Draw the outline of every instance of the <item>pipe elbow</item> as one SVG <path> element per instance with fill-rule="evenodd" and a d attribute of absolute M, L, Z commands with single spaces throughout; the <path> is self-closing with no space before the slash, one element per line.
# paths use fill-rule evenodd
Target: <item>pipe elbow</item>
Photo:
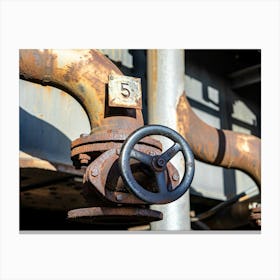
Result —
<path fill-rule="evenodd" d="M 197 159 L 207 163 L 228 168 L 234 168 L 245 172 L 255 181 L 259 188 L 261 188 L 261 140 L 257 137 L 226 130 L 217 129 L 208 125 L 199 118 L 193 111 L 184 92 L 179 99 L 177 106 L 177 118 L 178 130 L 185 138 L 189 143 Z"/>
<path fill-rule="evenodd" d="M 31 49 L 25 50 L 19 50 L 20 72 L 21 77 L 27 80 L 31 80 L 43 84 L 50 84 L 64 89 L 80 102 L 84 108 L 89 118 L 90 124 L 92 129 L 101 126 L 104 115 L 104 108 L 106 89 L 109 74 L 122 74 L 120 70 L 107 58 L 97 50 L 45 50 Z"/>

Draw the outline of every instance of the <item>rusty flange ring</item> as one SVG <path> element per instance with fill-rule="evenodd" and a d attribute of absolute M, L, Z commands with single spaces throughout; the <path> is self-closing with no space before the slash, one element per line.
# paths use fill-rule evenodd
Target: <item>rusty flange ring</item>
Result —
<path fill-rule="evenodd" d="M 146 202 L 138 198 L 133 194 L 128 191 L 124 186 L 120 190 L 117 186 L 118 178 L 121 176 L 118 167 L 117 172 L 113 172 L 110 176 L 110 184 L 113 184 L 113 188 L 108 188 L 107 183 L 107 179 L 110 173 L 118 159 L 120 151 L 115 149 L 111 149 L 103 153 L 97 158 L 88 166 L 84 175 L 84 183 L 90 183 L 89 187 L 87 190 L 87 198 L 90 202 L 91 191 L 93 187 L 99 194 L 109 202 L 113 203 L 122 204 L 146 204 Z M 172 188 L 176 188 L 179 182 L 172 179 L 179 175 L 174 166 L 169 162 L 167 166 L 169 180 L 172 184 Z M 162 152 L 160 150 L 155 148 L 149 147 L 145 145 L 137 144 L 136 149 L 141 152 L 148 154 L 158 155 Z M 150 182 L 147 183 L 149 186 Z"/>
<path fill-rule="evenodd" d="M 85 145 L 90 144 L 97 143 L 116 142 L 122 142 L 126 140 L 126 138 L 133 132 L 130 130 L 126 130 L 120 127 L 117 131 L 105 129 L 88 135 L 84 134 L 79 138 L 71 142 L 71 149 Z M 148 145 L 161 149 L 162 149 L 162 147 L 161 142 L 149 137 L 144 137 L 146 138 L 141 139 L 141 142 Z"/>
<path fill-rule="evenodd" d="M 68 212 L 68 220 L 76 221 L 84 223 L 94 224 L 117 225 L 127 224 L 132 225 L 137 225 L 146 224 L 150 222 L 162 220 L 163 216 L 161 212 L 145 208 L 125 207 L 91 207 L 89 208 L 85 208 L 75 209 Z"/>
<path fill-rule="evenodd" d="M 82 165 L 86 166 L 96 158 L 99 154 L 111 149 L 120 149 L 124 141 L 130 134 L 132 130 L 125 130 L 121 129 L 117 132 L 113 130 L 104 129 L 96 132 L 96 133 L 88 135 L 81 135 L 81 137 L 73 141 L 71 145 L 71 158 L 73 163 L 76 168 L 80 168 Z M 140 140 L 140 144 L 144 144 L 152 150 L 155 148 L 161 150 L 162 146 L 160 142 L 150 137 L 146 137 Z"/>

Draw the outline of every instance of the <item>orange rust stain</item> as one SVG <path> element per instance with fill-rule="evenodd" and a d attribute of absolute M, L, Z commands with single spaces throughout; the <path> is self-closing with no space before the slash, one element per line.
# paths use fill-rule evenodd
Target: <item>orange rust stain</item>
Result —
<path fill-rule="evenodd" d="M 189 144 L 197 157 L 202 153 L 203 153 L 203 147 L 199 146 L 196 140 L 197 135 L 194 135 L 193 130 L 195 130 L 195 126 L 194 128 L 190 120 L 190 106 L 186 98 L 185 92 L 183 92 L 179 99 L 176 110 L 177 114 L 177 129 L 180 134 L 186 139 Z"/>
<path fill-rule="evenodd" d="M 70 82 L 71 81 L 77 83 L 79 82 L 80 76 L 80 72 L 83 66 L 83 62 L 81 61 L 79 62 L 74 62 L 70 64 L 72 65 L 67 66 L 65 73 L 63 77 L 66 82 Z"/>
<path fill-rule="evenodd" d="M 43 52 L 39 50 L 34 50 L 30 49 L 32 50 L 20 50 L 19 53 L 20 74 L 24 76 L 27 79 L 36 79 L 41 80 L 46 76 L 52 75 L 53 68 L 54 68 L 53 64 L 57 57 L 56 55 L 52 54 L 51 50 L 44 50 Z"/>
<path fill-rule="evenodd" d="M 60 51 L 46 50 L 20 50 L 20 73 L 28 79 L 35 79 L 42 82 L 46 81 L 49 78 L 51 82 L 55 83 L 63 88 L 83 105 L 89 117 L 92 128 L 102 125 L 104 118 L 105 97 L 106 91 L 106 85 L 108 82 L 108 76 L 110 73 L 114 73 L 122 75 L 121 71 L 106 57 L 101 53 L 99 51 L 93 50 L 86 51 L 82 50 L 79 59 L 72 61 L 70 59 L 68 64 L 58 65 Z M 50 94 L 48 94 L 44 96 L 47 102 Z M 51 89 L 49 87 L 44 91 L 50 93 Z"/>
<path fill-rule="evenodd" d="M 178 131 L 188 142 L 196 158 L 204 162 L 211 163 L 213 164 L 222 144 L 226 146 L 223 155 L 223 160 L 217 165 L 229 168 L 234 168 L 242 170 L 252 177 L 252 178 L 260 188 L 261 181 L 260 144 L 260 139 L 251 135 L 247 135 L 226 130 L 222 130 L 225 136 L 225 143 L 220 143 L 217 131 L 217 129 L 208 125 L 198 118 L 191 108 L 184 93 L 183 93 L 179 99 L 177 107 L 177 127 Z"/>
<path fill-rule="evenodd" d="M 180 96 L 179 100 L 176 111 L 177 111 L 177 129 L 179 133 L 185 137 L 187 136 L 188 127 L 188 120 L 187 122 L 188 114 L 188 107 L 186 101 L 185 93 L 184 93 Z"/>
<path fill-rule="evenodd" d="M 112 72 L 122 75 L 122 73 L 114 63 L 112 62 L 99 51 L 95 50 L 90 50 L 89 52 L 91 56 L 91 58 L 87 61 L 90 63 L 92 63 L 98 65 L 97 70 L 100 66 L 105 71 L 107 76 L 110 72 Z"/>
<path fill-rule="evenodd" d="M 48 94 L 52 94 L 51 93 L 53 90 L 54 89 L 50 86 L 45 86 L 44 89 L 44 91 L 48 93 Z M 40 86 L 41 86 L 41 85 L 40 84 Z"/>
<path fill-rule="evenodd" d="M 181 96 L 177 105 L 177 128 L 180 134 L 186 139 L 190 146 L 193 151 L 196 158 L 205 162 L 213 163 L 217 155 L 218 149 L 218 134 L 215 128 L 209 126 L 199 119 L 196 115 L 192 110 L 188 102 L 184 91 Z"/>

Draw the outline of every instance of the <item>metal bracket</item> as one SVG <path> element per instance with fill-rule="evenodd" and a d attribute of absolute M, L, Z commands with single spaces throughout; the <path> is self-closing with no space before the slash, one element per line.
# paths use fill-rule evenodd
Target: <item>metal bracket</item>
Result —
<path fill-rule="evenodd" d="M 122 107 L 129 108 L 142 109 L 142 103 L 141 82 L 141 78 L 133 78 L 133 77 L 111 74 L 109 77 L 109 106 L 114 107 Z"/>

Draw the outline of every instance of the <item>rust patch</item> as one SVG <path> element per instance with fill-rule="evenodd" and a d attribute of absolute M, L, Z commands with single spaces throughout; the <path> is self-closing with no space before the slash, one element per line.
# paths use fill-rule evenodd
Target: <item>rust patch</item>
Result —
<path fill-rule="evenodd" d="M 24 79 L 30 79 L 42 84 L 48 83 L 63 88 L 82 104 L 90 120 L 91 128 L 99 127 L 102 125 L 104 118 L 104 108 L 106 89 L 105 84 L 108 83 L 108 77 L 109 73 L 114 72 L 121 73 L 113 63 L 99 52 L 92 50 L 90 51 L 86 50 L 67 50 L 68 56 L 66 57 L 62 50 L 20 50 L 19 54 L 20 70 L 20 75 L 24 77 Z M 62 59 L 59 58 L 61 54 Z"/>
<path fill-rule="evenodd" d="M 130 225 L 139 225 L 146 224 L 150 222 L 157 221 L 161 220 L 163 217 L 162 213 L 158 211 L 152 210 L 146 208 L 118 207 L 93 207 L 89 208 L 83 208 L 72 210 L 68 212 L 68 219 L 72 219 L 78 221 L 86 223 L 97 224 L 112 224 L 117 225 L 115 224 L 121 225 L 125 224 Z"/>
<path fill-rule="evenodd" d="M 95 63 L 102 66 L 110 71 L 112 71 L 116 73 L 117 74 L 122 75 L 122 73 L 115 64 L 110 61 L 110 59 L 106 58 L 100 51 L 94 50 L 90 50 L 89 52 L 91 56 L 92 57 L 88 60 L 92 63 Z M 107 73 L 109 74 L 108 71 Z"/>
<path fill-rule="evenodd" d="M 83 66 L 83 62 L 74 62 L 76 63 L 71 63 L 71 65 L 67 66 L 67 68 L 66 72 L 63 77 L 66 82 L 68 82 L 72 81 L 78 83 L 80 78 L 80 71 Z"/>
<path fill-rule="evenodd" d="M 177 128 L 180 134 L 182 134 L 189 144 L 195 156 L 195 158 L 204 162 L 228 168 L 233 168 L 241 170 L 248 174 L 256 183 L 260 189 L 261 182 L 260 139 L 251 135 L 247 135 L 226 130 L 218 130 L 215 128 L 208 125 L 197 117 L 197 116 L 192 110 L 188 102 L 184 92 L 179 99 L 177 107 Z"/>

